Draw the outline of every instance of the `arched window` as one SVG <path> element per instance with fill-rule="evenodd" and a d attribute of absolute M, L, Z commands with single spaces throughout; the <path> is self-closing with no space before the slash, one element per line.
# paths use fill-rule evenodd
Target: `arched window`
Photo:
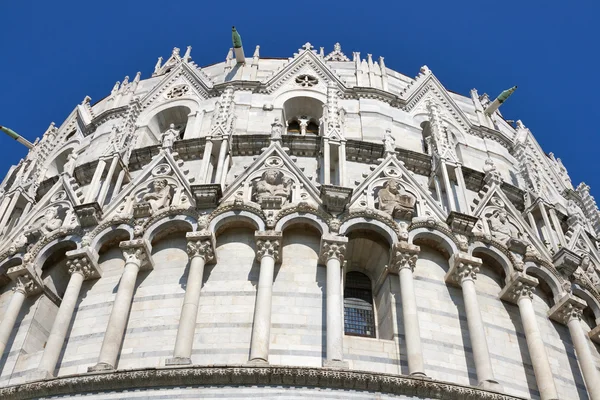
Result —
<path fill-rule="evenodd" d="M 300 125 L 298 121 L 297 120 L 293 120 L 289 122 L 287 132 L 290 133 L 300 133 Z"/>
<path fill-rule="evenodd" d="M 345 334 L 357 336 L 372 337 L 376 336 L 374 319 L 373 300 L 371 282 L 367 276 L 359 272 L 348 272 L 346 276 L 344 292 L 344 320 Z"/>
<path fill-rule="evenodd" d="M 307 133 L 317 135 L 319 134 L 319 128 L 318 124 L 311 120 L 308 123 L 306 130 Z"/>

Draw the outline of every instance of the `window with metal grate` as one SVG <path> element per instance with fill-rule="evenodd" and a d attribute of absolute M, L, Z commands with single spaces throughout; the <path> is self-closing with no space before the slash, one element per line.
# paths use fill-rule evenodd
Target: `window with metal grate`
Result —
<path fill-rule="evenodd" d="M 365 275 L 359 272 L 348 272 L 346 276 L 344 292 L 344 320 L 345 334 L 350 335 L 369 337 L 376 337 L 374 318 L 372 292 L 370 279 Z"/>

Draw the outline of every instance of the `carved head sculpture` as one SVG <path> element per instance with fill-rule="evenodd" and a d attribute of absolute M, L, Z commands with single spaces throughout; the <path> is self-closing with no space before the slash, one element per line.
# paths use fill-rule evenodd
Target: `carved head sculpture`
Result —
<path fill-rule="evenodd" d="M 282 175 L 283 174 L 279 171 L 274 169 L 269 169 L 263 173 L 262 178 L 264 181 L 272 185 L 275 185 L 280 179 Z"/>
<path fill-rule="evenodd" d="M 172 123 L 169 125 L 169 129 L 174 130 L 175 129 L 175 125 L 176 124 Z"/>
<path fill-rule="evenodd" d="M 153 190 L 154 188 L 155 192 L 159 192 L 163 190 L 168 184 L 167 180 L 165 179 L 158 179 L 153 182 Z"/>
<path fill-rule="evenodd" d="M 500 210 L 497 215 L 499 221 L 503 224 L 505 224 L 506 223 L 508 218 L 507 214 L 505 210 Z"/>
<path fill-rule="evenodd" d="M 50 220 L 56 218 L 58 215 L 58 207 L 54 206 L 53 207 L 49 207 L 44 213 L 44 217 L 48 220 Z"/>
<path fill-rule="evenodd" d="M 391 192 L 389 193 L 395 194 L 399 193 L 399 185 L 397 181 L 393 179 L 391 179 L 383 186 L 386 187 Z"/>

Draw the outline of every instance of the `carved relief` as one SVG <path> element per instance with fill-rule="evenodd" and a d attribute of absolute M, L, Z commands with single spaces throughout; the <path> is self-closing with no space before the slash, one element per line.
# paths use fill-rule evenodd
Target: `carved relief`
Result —
<path fill-rule="evenodd" d="M 164 208 L 169 206 L 172 198 L 171 191 L 172 188 L 168 185 L 168 181 L 165 179 L 157 179 L 152 182 L 151 190 L 147 193 L 143 195 L 143 200 L 149 203 L 153 212 L 156 212 Z"/>
<path fill-rule="evenodd" d="M 254 183 L 254 195 L 257 202 L 264 208 L 273 208 L 277 209 L 284 205 L 288 202 L 291 192 L 292 181 L 288 179 L 284 179 L 283 173 L 281 171 L 274 169 L 269 169 L 264 172 L 259 180 Z"/>
<path fill-rule="evenodd" d="M 519 229 L 515 225 L 510 222 L 506 210 L 496 210 L 487 219 L 491 234 L 493 238 L 507 246 L 510 239 L 521 239 L 522 235 Z"/>
<path fill-rule="evenodd" d="M 416 197 L 410 193 L 406 192 L 402 186 L 394 179 L 389 179 L 379 191 L 378 196 L 379 203 L 378 206 L 379 210 L 383 211 L 396 218 L 404 218 L 411 219 L 416 201 Z"/>

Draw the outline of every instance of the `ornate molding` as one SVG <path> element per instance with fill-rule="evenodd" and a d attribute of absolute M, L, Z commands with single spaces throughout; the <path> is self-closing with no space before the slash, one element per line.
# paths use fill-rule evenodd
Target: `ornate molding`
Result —
<path fill-rule="evenodd" d="M 66 265 L 70 274 L 79 273 L 86 279 L 93 279 L 101 277 L 102 271 L 98 263 L 98 257 L 89 247 L 87 247 L 66 252 L 67 258 Z"/>
<path fill-rule="evenodd" d="M 445 277 L 445 281 L 449 284 L 462 285 L 463 282 L 467 280 L 475 280 L 480 267 L 482 263 L 481 259 L 469 255 L 465 253 L 456 253 L 451 256 L 450 261 L 450 268 Z"/>
<path fill-rule="evenodd" d="M 132 240 L 120 242 L 119 246 L 122 250 L 124 259 L 126 263 L 135 263 L 142 269 L 150 270 L 154 268 L 153 261 L 151 255 L 150 245 L 146 239 L 136 239 Z"/>
<path fill-rule="evenodd" d="M 413 245 L 406 242 L 399 242 L 394 244 L 391 251 L 392 255 L 389 268 L 390 272 L 395 273 L 399 273 L 400 270 L 404 268 L 410 268 L 411 271 L 414 271 L 420 250 L 420 246 Z"/>
<path fill-rule="evenodd" d="M 257 231 L 255 234 L 256 244 L 257 248 L 256 255 L 257 260 L 260 262 L 264 256 L 268 256 L 273 257 L 275 261 L 281 261 L 282 233 L 277 231 Z"/>
<path fill-rule="evenodd" d="M 532 299 L 535 288 L 539 282 L 536 278 L 527 275 L 521 272 L 514 272 L 509 281 L 505 286 L 500 293 L 499 297 L 503 300 L 513 303 L 517 303 L 522 298 L 527 298 Z"/>
<path fill-rule="evenodd" d="M 214 234 L 205 229 L 201 231 L 191 232 L 186 233 L 187 245 L 187 252 L 190 259 L 194 257 L 199 257 L 203 258 L 205 263 L 211 262 L 215 260 L 215 249 L 216 247 Z"/>
<path fill-rule="evenodd" d="M 561 324 L 567 324 L 574 319 L 581 319 L 583 310 L 587 305 L 584 300 L 570 294 L 567 294 L 555 303 L 555 304 L 548 312 L 549 318 Z"/>
<path fill-rule="evenodd" d="M 320 261 L 323 263 L 327 263 L 328 260 L 333 258 L 343 262 L 344 260 L 346 250 L 346 246 L 348 242 L 348 238 L 341 236 L 337 236 L 329 234 L 324 234 L 321 239 L 321 244 Z"/>
<path fill-rule="evenodd" d="M 435 399 L 458 400 L 522 400 L 521 398 L 473 387 L 421 378 L 416 377 L 359 371 L 352 371 L 333 368 L 287 367 L 242 365 L 244 366 L 205 366 L 126 370 L 106 373 L 71 375 L 50 379 L 42 380 L 0 388 L 0 397 L 4 400 L 21 400 L 78 393 L 128 390 L 133 387 L 142 388 L 158 388 L 207 385 L 205 386 L 228 385 L 247 387 L 254 385 L 308 387 L 376 392 Z"/>

